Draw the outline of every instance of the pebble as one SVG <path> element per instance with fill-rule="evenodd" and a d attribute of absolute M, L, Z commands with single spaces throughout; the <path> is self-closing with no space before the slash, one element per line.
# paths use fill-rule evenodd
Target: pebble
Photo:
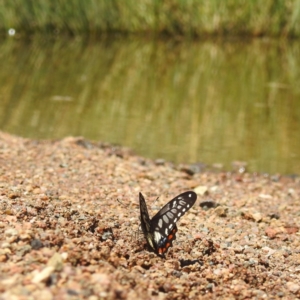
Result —
<path fill-rule="evenodd" d="M 202 196 L 207 195 L 208 193 L 208 187 L 206 186 L 196 186 L 198 187 L 194 188 L 194 192 L 199 195 Z"/>
<path fill-rule="evenodd" d="M 228 207 L 223 206 L 219 206 L 215 208 L 214 211 L 215 212 L 217 216 L 222 217 L 226 217 L 228 212 Z"/>
<path fill-rule="evenodd" d="M 47 266 L 51 266 L 56 271 L 61 271 L 63 267 L 63 259 L 59 252 L 58 254 L 57 252 L 55 253 L 54 253 L 52 257 L 48 260 L 47 265 Z"/>
<path fill-rule="evenodd" d="M 32 248 L 31 247 L 30 245 L 24 245 L 22 246 L 17 248 L 17 252 L 16 253 L 18 256 L 22 257 L 26 254 L 30 252 Z"/>
<path fill-rule="evenodd" d="M 32 280 L 32 283 L 38 283 L 47 281 L 51 275 L 54 271 L 55 270 L 53 266 L 47 266 L 41 271 L 36 274 L 34 274 L 34 276 Z"/>
<path fill-rule="evenodd" d="M 286 284 L 289 291 L 291 291 L 293 293 L 297 293 L 300 289 L 300 285 L 294 282 L 287 282 Z"/>
<path fill-rule="evenodd" d="M 4 233 L 6 237 L 15 237 L 19 235 L 18 229 L 17 231 L 15 228 L 9 228 L 7 229 L 6 229 Z"/>

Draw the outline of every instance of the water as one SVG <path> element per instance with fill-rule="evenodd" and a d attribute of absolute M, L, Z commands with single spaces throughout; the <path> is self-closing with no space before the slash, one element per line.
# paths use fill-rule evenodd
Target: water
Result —
<path fill-rule="evenodd" d="M 2 40 L 0 47 L 0 130 L 21 136 L 36 139 L 50 139 L 68 136 L 83 136 L 88 139 L 115 143 L 133 148 L 137 154 L 153 158 L 162 158 L 179 163 L 203 162 L 207 164 L 220 163 L 230 170 L 233 161 L 247 161 L 249 171 L 289 174 L 300 174 L 300 43 L 296 41 L 288 43 L 272 40 L 190 41 L 156 40 L 137 38 L 114 38 L 91 41 L 84 39 L 68 39 L 62 38 L 47 40 L 36 38 L 30 41 L 17 40 L 13 38 Z"/>

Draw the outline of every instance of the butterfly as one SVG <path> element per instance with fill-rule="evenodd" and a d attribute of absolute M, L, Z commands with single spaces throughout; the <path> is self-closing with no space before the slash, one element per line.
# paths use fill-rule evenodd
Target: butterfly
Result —
<path fill-rule="evenodd" d="M 150 220 L 148 211 L 144 196 L 140 192 L 139 194 L 141 227 L 148 244 L 152 249 L 158 256 L 165 257 L 165 254 L 172 245 L 172 241 L 176 239 L 176 235 L 177 229 L 176 223 L 194 204 L 197 198 L 196 193 L 192 191 L 188 191 L 181 194 L 176 197 L 170 201 Z"/>

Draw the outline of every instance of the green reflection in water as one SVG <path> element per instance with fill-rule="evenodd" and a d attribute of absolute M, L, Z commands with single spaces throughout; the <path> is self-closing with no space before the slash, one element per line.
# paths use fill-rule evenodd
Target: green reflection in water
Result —
<path fill-rule="evenodd" d="M 249 171 L 291 173 L 300 173 L 300 68 L 300 43 L 283 44 L 275 41 L 255 40 L 246 42 L 238 41 L 164 41 L 140 39 L 122 39 L 117 37 L 93 42 L 82 39 L 65 39 L 46 41 L 38 39 L 28 42 L 7 39 L 1 42 L 0 61 L 1 65 L 0 76 L 0 129 L 18 135 L 34 138 L 59 138 L 70 135 L 121 144 L 135 149 L 137 153 L 154 158 L 161 157 L 177 162 L 204 162 L 209 164 L 219 162 L 230 168 L 231 161 L 240 160 L 249 162 Z"/>

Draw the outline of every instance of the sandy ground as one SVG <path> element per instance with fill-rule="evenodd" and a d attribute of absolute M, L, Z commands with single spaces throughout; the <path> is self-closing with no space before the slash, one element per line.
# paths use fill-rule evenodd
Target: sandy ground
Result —
<path fill-rule="evenodd" d="M 0 132 L 0 299 L 90 299 L 300 299 L 300 178 L 275 175 L 266 175 L 204 171 L 193 173 L 191 166 L 178 166 L 161 161 L 152 161 L 132 154 L 129 150 L 99 143 L 93 143 L 80 138 L 68 138 L 58 141 L 31 141 Z M 180 193 L 189 190 L 197 191 L 198 198 L 194 206 L 178 223 L 177 237 L 164 260 L 149 250 L 143 236 L 140 232 L 138 192 L 143 192 L 151 216 L 168 201 Z"/>

